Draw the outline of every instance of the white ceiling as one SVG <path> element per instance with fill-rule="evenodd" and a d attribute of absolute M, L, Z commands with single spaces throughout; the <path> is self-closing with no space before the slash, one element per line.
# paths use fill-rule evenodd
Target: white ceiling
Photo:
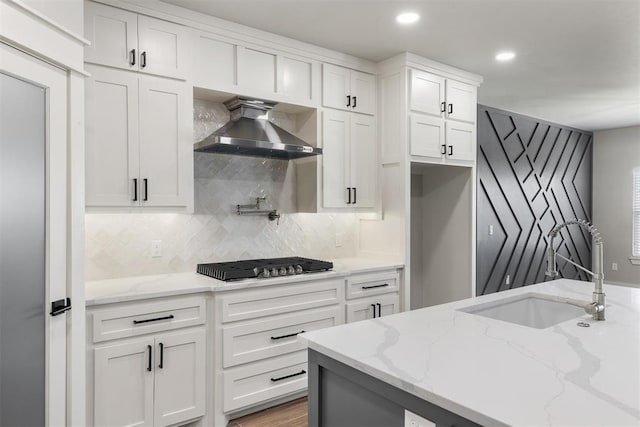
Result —
<path fill-rule="evenodd" d="M 164 1 L 221 18 L 374 61 L 385 59 L 403 51 L 407 51 L 481 75 L 486 79 L 479 90 L 479 103 L 536 117 L 585 130 L 595 130 L 640 125 L 640 0 L 425 0 L 421 1 L 371 0 L 166 0 Z M 404 27 L 395 22 L 395 14 L 402 11 L 417 11 L 422 17 L 414 26 Z M 497 63 L 493 57 L 500 50 L 513 50 L 517 56 L 511 63 Z"/>

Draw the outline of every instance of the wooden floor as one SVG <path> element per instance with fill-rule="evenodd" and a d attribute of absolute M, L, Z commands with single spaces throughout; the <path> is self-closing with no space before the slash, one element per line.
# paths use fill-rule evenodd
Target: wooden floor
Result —
<path fill-rule="evenodd" d="M 252 414 L 233 420 L 229 423 L 227 427 L 307 427 L 307 398 L 305 397 L 271 408 Z"/>

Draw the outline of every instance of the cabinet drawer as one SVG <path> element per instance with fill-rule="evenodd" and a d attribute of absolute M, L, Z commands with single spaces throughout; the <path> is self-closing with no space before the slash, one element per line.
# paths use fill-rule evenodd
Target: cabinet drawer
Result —
<path fill-rule="evenodd" d="M 287 315 L 268 318 L 223 328 L 223 367 L 228 367 L 306 349 L 305 345 L 297 341 L 296 336 L 301 333 L 333 326 L 344 323 L 343 310 L 338 306 L 330 308 L 308 311 Z"/>
<path fill-rule="evenodd" d="M 98 342 L 181 328 L 203 324 L 206 316 L 206 306 L 204 297 L 191 297 L 189 298 L 178 298 L 160 302 L 135 304 L 98 310 L 93 313 L 93 342 Z"/>
<path fill-rule="evenodd" d="M 224 403 L 223 408 L 224 412 L 229 412 L 258 403 L 303 390 L 307 388 L 307 350 L 237 368 L 226 370 L 223 375 L 224 381 Z"/>
<path fill-rule="evenodd" d="M 347 279 L 347 299 L 357 298 L 391 292 L 397 292 L 399 288 L 399 275 L 395 272 L 388 272 L 386 273 L 371 274 L 354 276 Z"/>
<path fill-rule="evenodd" d="M 392 294 L 382 295 L 351 302 L 346 304 L 346 319 L 347 323 L 350 323 L 362 320 L 370 319 L 384 316 L 394 314 L 399 312 L 399 293 L 394 293 Z"/>
<path fill-rule="evenodd" d="M 285 313 L 329 305 L 336 304 L 343 300 L 342 280 L 329 280 L 316 282 L 309 284 L 295 284 L 270 288 L 266 287 L 251 291 L 242 291 L 233 295 L 226 295 L 221 298 L 222 323 L 233 321 L 251 319 L 265 316 Z"/>

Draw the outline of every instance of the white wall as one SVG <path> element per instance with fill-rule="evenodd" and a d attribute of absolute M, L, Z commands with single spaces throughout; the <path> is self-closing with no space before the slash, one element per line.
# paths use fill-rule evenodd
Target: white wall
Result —
<path fill-rule="evenodd" d="M 22 0 L 24 4 L 34 9 L 53 21 L 79 36 L 83 36 L 83 0 Z"/>
<path fill-rule="evenodd" d="M 632 247 L 632 173 L 633 169 L 640 166 L 640 126 L 594 132 L 593 173 L 593 223 L 600 231 L 604 240 L 604 264 L 605 282 L 615 282 L 640 285 L 640 265 L 632 265 L 629 259 Z M 618 271 L 612 271 L 612 263 L 618 263 Z"/>

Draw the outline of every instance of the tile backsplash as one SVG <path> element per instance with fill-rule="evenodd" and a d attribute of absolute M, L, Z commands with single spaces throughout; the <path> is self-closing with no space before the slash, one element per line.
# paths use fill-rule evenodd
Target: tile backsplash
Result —
<path fill-rule="evenodd" d="M 194 271 L 196 263 L 226 261 L 240 259 L 297 255 L 325 259 L 353 256 L 357 252 L 356 243 L 357 215 L 345 213 L 325 214 L 296 213 L 296 163 L 282 160 L 200 153 L 194 153 L 195 173 L 195 214 L 159 213 L 86 213 L 86 280 L 96 280 L 120 277 Z M 194 140 L 198 141 L 226 123 L 229 113 L 222 104 L 196 100 L 194 104 Z M 255 203 L 255 197 L 268 197 L 263 204 L 265 209 L 276 209 L 283 214 L 278 223 L 261 216 L 238 216 L 235 212 L 235 205 Z M 294 120 L 282 113 L 275 113 L 271 119 L 290 131 Z M 151 240 L 162 240 L 162 257 L 151 258 Z M 343 242 L 336 248 L 336 235 Z"/>

